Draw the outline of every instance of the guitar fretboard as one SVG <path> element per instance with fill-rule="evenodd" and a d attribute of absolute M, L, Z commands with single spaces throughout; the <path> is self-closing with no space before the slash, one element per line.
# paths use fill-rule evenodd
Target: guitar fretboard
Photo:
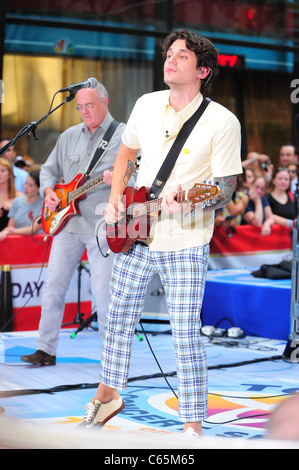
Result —
<path fill-rule="evenodd" d="M 146 201 L 142 203 L 134 203 L 130 205 L 127 209 L 127 214 L 136 217 L 144 215 L 155 212 L 159 210 L 160 210 L 163 198 L 159 198 L 151 201 Z M 186 191 L 182 191 L 178 193 L 177 193 L 175 197 L 175 198 L 177 202 L 181 202 L 185 200 Z"/>
<path fill-rule="evenodd" d="M 203 185 L 197 184 L 192 188 L 187 191 L 181 191 L 175 194 L 175 200 L 179 203 L 190 199 L 194 203 L 200 202 L 211 198 L 218 192 L 218 188 L 215 186 L 207 185 Z M 139 203 L 132 203 L 127 209 L 127 215 L 134 217 L 138 217 L 152 213 L 160 210 L 163 198 L 159 198 Z"/>
<path fill-rule="evenodd" d="M 87 180 L 82 186 L 80 186 L 73 191 L 71 191 L 68 195 L 68 202 L 75 199 L 85 193 L 92 189 L 99 184 L 103 182 L 103 175 L 101 175 L 96 178 L 91 180 Z"/>

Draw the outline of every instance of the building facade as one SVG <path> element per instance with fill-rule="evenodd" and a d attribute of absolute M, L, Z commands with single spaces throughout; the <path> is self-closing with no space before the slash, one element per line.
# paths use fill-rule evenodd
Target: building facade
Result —
<path fill-rule="evenodd" d="M 273 162 L 277 162 L 280 145 L 289 142 L 296 144 L 296 119 L 299 97 L 299 48 L 297 39 L 299 32 L 299 5 L 295 1 L 267 0 L 238 1 L 234 0 L 139 0 L 26 0 L 2 0 L 0 8 L 1 31 L 0 36 L 0 76 L 2 80 L 1 117 L 1 137 L 13 138 L 24 126 L 39 121 L 63 101 L 68 93 L 57 93 L 62 87 L 84 81 L 94 76 L 104 83 L 108 90 L 110 99 L 110 110 L 116 119 L 126 121 L 137 98 L 142 94 L 163 88 L 162 61 L 160 43 L 170 31 L 183 27 L 195 30 L 212 40 L 219 51 L 219 64 L 220 72 L 215 82 L 211 98 L 227 107 L 237 115 L 242 124 L 242 159 L 250 150 L 269 154 Z M 45 161 L 60 132 L 81 120 L 76 110 L 74 101 L 63 104 L 36 127 L 36 141 L 30 133 L 29 139 L 24 136 L 15 143 L 20 154 L 29 155 L 38 163 Z"/>

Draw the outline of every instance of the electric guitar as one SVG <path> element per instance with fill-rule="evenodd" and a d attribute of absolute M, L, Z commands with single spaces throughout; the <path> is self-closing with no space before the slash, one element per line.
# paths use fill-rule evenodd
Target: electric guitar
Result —
<path fill-rule="evenodd" d="M 83 174 L 78 174 L 69 184 L 59 184 L 55 185 L 54 189 L 59 199 L 59 203 L 57 207 L 54 211 L 50 211 L 45 201 L 42 208 L 41 222 L 44 233 L 51 235 L 57 235 L 67 223 L 70 218 L 77 214 L 80 214 L 79 205 L 80 201 L 85 198 L 85 193 L 92 189 L 103 182 L 103 174 L 91 180 L 87 179 Z"/>
<path fill-rule="evenodd" d="M 106 237 L 108 245 L 111 251 L 115 253 L 124 252 L 128 251 L 137 240 L 145 241 L 149 234 L 152 223 L 157 217 L 152 215 L 160 210 L 163 198 L 158 198 L 150 200 L 149 195 L 149 188 L 143 187 L 137 189 L 130 187 L 126 187 L 122 197 L 122 201 L 126 209 L 124 216 L 116 224 L 106 224 Z M 190 201 L 194 204 L 201 202 L 207 201 L 206 204 L 210 205 L 216 202 L 215 197 L 219 192 L 219 188 L 217 185 L 196 183 L 191 189 L 176 193 L 175 198 L 176 202 Z"/>

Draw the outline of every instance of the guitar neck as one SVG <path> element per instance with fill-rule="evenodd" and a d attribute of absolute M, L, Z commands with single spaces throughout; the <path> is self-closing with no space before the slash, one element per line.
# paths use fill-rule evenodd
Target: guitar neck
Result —
<path fill-rule="evenodd" d="M 68 203 L 73 200 L 84 194 L 95 187 L 103 182 L 103 175 L 101 175 L 96 178 L 91 180 L 88 180 L 81 186 L 72 191 L 68 194 Z"/>
<path fill-rule="evenodd" d="M 144 204 L 146 204 L 148 213 L 155 212 L 159 210 L 160 210 L 163 199 L 164 198 L 160 198 L 149 201 L 148 201 Z M 183 202 L 185 199 L 186 195 L 186 191 L 182 191 L 177 193 L 176 192 L 175 199 L 178 202 Z"/>
<path fill-rule="evenodd" d="M 144 215 L 156 212 L 160 210 L 163 199 L 164 198 L 159 198 L 150 201 L 146 201 L 140 204 L 141 203 L 134 203 L 129 206 L 127 210 L 128 214 L 134 217 L 142 215 Z M 175 196 L 175 200 L 178 202 L 183 202 L 185 199 L 187 191 L 180 191 L 182 192 L 178 192 Z"/>

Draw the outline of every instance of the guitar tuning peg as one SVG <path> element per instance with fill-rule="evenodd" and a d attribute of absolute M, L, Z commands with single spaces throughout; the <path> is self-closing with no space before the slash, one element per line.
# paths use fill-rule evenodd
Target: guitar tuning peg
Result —
<path fill-rule="evenodd" d="M 216 204 L 217 201 L 216 198 L 212 198 L 211 202 L 214 204 Z"/>
<path fill-rule="evenodd" d="M 201 205 L 201 209 L 204 209 L 206 207 L 206 203 L 204 202 L 202 202 Z"/>
<path fill-rule="evenodd" d="M 211 200 L 207 200 L 206 203 L 207 206 L 211 206 L 212 205 Z"/>
<path fill-rule="evenodd" d="M 207 180 L 203 180 L 203 183 L 206 184 L 207 182 Z"/>

